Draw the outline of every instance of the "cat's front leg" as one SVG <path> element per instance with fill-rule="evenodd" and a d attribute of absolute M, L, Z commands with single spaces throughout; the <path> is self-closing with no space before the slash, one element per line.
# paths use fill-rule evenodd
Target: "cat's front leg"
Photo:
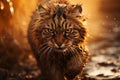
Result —
<path fill-rule="evenodd" d="M 74 70 L 69 70 L 65 75 L 65 76 L 67 79 L 68 80 L 81 80 L 80 76 L 78 76 L 82 73 L 81 72 L 80 70 L 76 70 L 72 69 Z"/>
<path fill-rule="evenodd" d="M 81 76 L 83 71 L 84 65 L 84 61 L 81 57 L 80 55 L 75 55 L 77 56 L 72 57 L 70 61 L 68 63 L 66 69 L 65 75 L 67 79 L 68 80 L 74 80 L 72 79 L 77 80 L 81 80 L 80 77 L 83 77 Z M 77 77 L 78 75 L 79 77 L 79 78 Z"/>
<path fill-rule="evenodd" d="M 58 69 L 54 67 L 49 68 L 51 69 L 46 69 L 42 70 L 42 76 L 41 74 L 42 79 L 40 80 L 64 80 L 64 76 L 62 72 Z"/>

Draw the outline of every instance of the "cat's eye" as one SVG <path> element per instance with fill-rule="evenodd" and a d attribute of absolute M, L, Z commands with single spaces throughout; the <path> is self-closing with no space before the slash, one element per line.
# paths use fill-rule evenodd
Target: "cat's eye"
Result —
<path fill-rule="evenodd" d="M 48 29 L 49 32 L 52 33 L 53 33 L 53 30 L 52 29 Z"/>
<path fill-rule="evenodd" d="M 54 31 L 51 29 L 43 29 L 43 33 L 52 33 Z"/>
<path fill-rule="evenodd" d="M 43 29 L 42 33 L 43 32 L 44 33 L 48 33 L 49 32 L 48 29 Z"/>
<path fill-rule="evenodd" d="M 66 33 L 68 33 L 72 32 L 72 29 L 70 28 L 66 30 Z"/>

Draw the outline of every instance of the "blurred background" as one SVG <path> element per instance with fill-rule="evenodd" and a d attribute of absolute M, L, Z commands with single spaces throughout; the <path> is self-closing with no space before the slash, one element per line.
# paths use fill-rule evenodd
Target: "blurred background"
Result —
<path fill-rule="evenodd" d="M 90 61 L 90 62 L 85 69 L 86 73 L 85 75 L 89 76 L 91 78 L 99 79 L 103 78 L 108 79 L 108 78 L 112 79 L 116 78 L 120 78 L 120 29 L 120 0 L 68 0 L 70 3 L 75 4 L 81 4 L 83 8 L 83 12 L 82 14 L 88 18 L 84 24 L 88 32 L 88 35 L 86 40 L 86 44 L 92 57 Z M 29 45 L 27 41 L 27 30 L 30 19 L 31 16 L 36 7 L 38 2 L 41 4 L 45 4 L 44 3 L 49 0 L 0 0 L 0 69 L 4 68 L 5 69 L 15 72 L 19 72 L 21 75 L 25 75 L 25 77 L 27 73 L 33 73 L 34 77 L 37 76 L 40 72 L 36 69 L 38 69 L 36 66 L 36 62 L 32 54 L 32 52 Z M 31 78 L 31 75 L 26 77 Z M 28 68 L 27 72 L 26 68 Z M 21 72 L 18 71 L 22 70 L 21 71 Z"/>

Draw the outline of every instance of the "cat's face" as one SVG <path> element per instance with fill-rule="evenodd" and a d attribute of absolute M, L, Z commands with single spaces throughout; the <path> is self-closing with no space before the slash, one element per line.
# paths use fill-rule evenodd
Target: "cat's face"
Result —
<path fill-rule="evenodd" d="M 39 38 L 41 42 L 40 45 L 45 46 L 49 46 L 45 48 L 47 49 L 48 48 L 52 48 L 54 51 L 59 52 L 66 52 L 64 51 L 68 50 L 73 47 L 77 47 L 81 42 L 83 42 L 85 34 L 85 29 L 79 25 L 78 25 L 75 23 L 71 21 L 63 19 L 62 22 L 61 21 L 59 25 L 57 24 L 56 23 L 56 22 L 49 20 L 48 19 L 48 23 L 43 24 L 43 26 L 39 28 L 38 33 Z"/>
<path fill-rule="evenodd" d="M 80 23 L 78 19 L 76 18 L 81 16 L 78 15 L 82 12 L 81 6 L 71 6 L 71 10 L 69 7 L 61 6 L 56 6 L 53 11 L 51 9 L 47 9 L 49 10 L 39 7 L 38 11 L 35 16 L 35 21 L 33 25 L 36 25 L 34 26 L 33 27 L 33 32 L 35 32 L 34 39 L 32 40 L 36 40 L 38 42 L 37 45 L 38 45 L 37 47 L 40 52 L 45 52 L 43 51 L 47 52 L 48 50 L 48 52 L 52 51 L 59 52 L 64 52 L 68 50 L 73 48 L 78 47 L 78 45 L 84 41 L 85 36 L 86 32 L 85 28 L 81 27 L 83 26 L 81 22 Z"/>

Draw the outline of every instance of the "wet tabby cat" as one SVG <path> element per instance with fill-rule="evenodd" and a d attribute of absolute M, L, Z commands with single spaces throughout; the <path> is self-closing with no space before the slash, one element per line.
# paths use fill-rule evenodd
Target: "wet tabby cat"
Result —
<path fill-rule="evenodd" d="M 34 54 L 38 62 L 38 64 L 41 70 L 41 74 L 42 78 L 41 80 L 63 80 L 66 78 L 67 80 L 71 80 L 75 78 L 77 75 L 82 73 L 82 70 L 86 63 L 88 59 L 88 54 L 83 47 L 84 40 L 86 35 L 86 30 L 83 26 L 81 21 L 80 20 L 82 17 L 80 15 L 82 11 L 81 5 L 71 5 L 65 1 L 59 1 L 55 2 L 51 2 L 47 3 L 44 5 L 39 5 L 37 9 L 33 14 L 28 30 L 28 39 L 31 46 L 34 52 Z"/>

